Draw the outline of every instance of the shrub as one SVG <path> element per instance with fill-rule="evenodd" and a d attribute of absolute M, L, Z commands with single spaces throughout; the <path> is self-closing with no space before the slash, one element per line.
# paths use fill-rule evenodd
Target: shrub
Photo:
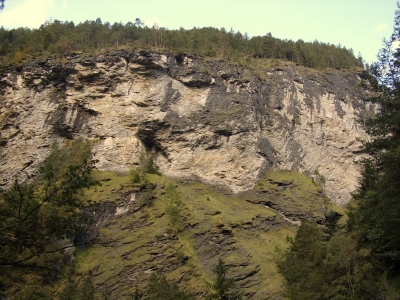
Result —
<path fill-rule="evenodd" d="M 144 152 L 142 152 L 140 158 L 140 164 L 142 168 L 143 173 L 152 174 L 160 174 L 159 171 L 159 167 L 154 161 L 154 159 L 153 154 L 149 154 Z"/>
<path fill-rule="evenodd" d="M 129 176 L 132 182 L 135 183 L 140 183 L 141 181 L 141 172 L 136 168 L 131 168 L 129 172 Z"/>
<path fill-rule="evenodd" d="M 156 174 L 160 175 L 159 168 L 157 164 L 155 163 L 154 159 L 153 154 L 149 154 L 143 151 L 140 155 L 139 162 L 139 166 L 137 167 L 132 167 L 129 172 L 129 176 L 131 180 L 131 182 L 136 183 L 140 183 L 144 181 L 145 181 L 146 174 Z"/>

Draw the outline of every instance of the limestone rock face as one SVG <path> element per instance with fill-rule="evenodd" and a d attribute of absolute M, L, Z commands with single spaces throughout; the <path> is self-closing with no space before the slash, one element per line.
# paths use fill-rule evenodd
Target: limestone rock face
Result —
<path fill-rule="evenodd" d="M 48 153 L 52 142 L 81 136 L 97 140 L 95 151 L 99 169 L 125 171 L 138 162 L 141 151 L 153 151 L 161 172 L 169 176 L 195 177 L 207 183 L 228 186 L 234 193 L 250 189 L 261 175 L 268 169 L 294 169 L 325 179 L 324 191 L 336 204 L 346 204 L 357 183 L 359 168 L 356 163 L 360 159 L 358 139 L 368 138 L 357 120 L 373 108 L 363 102 L 368 96 L 359 86 L 360 74 L 338 72 L 320 72 L 290 65 L 277 69 L 250 71 L 242 67 L 221 61 L 206 62 L 195 57 L 154 52 L 123 50 L 94 56 L 71 55 L 64 64 L 51 57 L 32 61 L 22 66 L 7 69 L 0 77 L 0 132 L 0 184 L 7 187 L 14 178 L 24 178 L 35 170 Z"/>

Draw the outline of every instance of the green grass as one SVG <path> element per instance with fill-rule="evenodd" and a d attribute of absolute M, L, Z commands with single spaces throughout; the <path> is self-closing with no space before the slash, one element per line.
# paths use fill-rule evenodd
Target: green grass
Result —
<path fill-rule="evenodd" d="M 180 288 L 199 294 L 209 289 L 206 282 L 210 283 L 214 277 L 212 269 L 220 256 L 231 267 L 228 274 L 233 277 L 246 273 L 257 271 L 255 275 L 238 282 L 244 292 L 255 293 L 256 299 L 278 297 L 282 294 L 283 278 L 279 273 L 275 262 L 280 252 L 289 247 L 285 237 L 295 235 L 297 228 L 289 225 L 281 214 L 274 209 L 265 205 L 265 201 L 273 201 L 279 209 L 301 214 L 308 213 L 315 217 L 321 217 L 321 208 L 325 202 L 321 187 L 315 185 L 309 177 L 294 171 L 266 172 L 252 191 L 236 195 L 198 182 L 180 183 L 164 176 L 153 174 L 146 175 L 147 182 L 158 185 L 153 191 L 155 199 L 150 206 L 144 206 L 116 216 L 99 232 L 98 240 L 103 244 L 77 249 L 75 257 L 75 268 L 77 276 L 82 276 L 90 271 L 93 275 L 93 281 L 98 291 L 111 290 L 114 298 L 127 299 L 133 294 L 136 285 L 143 290 L 151 272 L 165 274 L 168 280 L 179 283 Z M 84 194 L 95 202 L 110 201 L 122 205 L 127 194 L 139 193 L 140 185 L 132 184 L 128 175 L 114 172 L 95 172 L 95 178 L 102 181 L 103 186 L 87 190 Z M 172 224 L 167 209 L 171 204 L 172 197 L 180 200 L 179 215 L 182 221 L 182 228 L 178 229 Z M 213 251 L 209 252 L 211 247 L 218 247 Z M 216 238 L 220 243 L 212 244 Z M 174 186 L 173 192 L 170 185 Z"/>
<path fill-rule="evenodd" d="M 265 174 L 254 187 L 254 191 L 260 193 L 264 194 L 269 198 L 271 205 L 279 210 L 300 216 L 308 216 L 317 219 L 324 219 L 326 205 L 330 202 L 323 193 L 322 189 L 319 185 L 315 184 L 311 178 L 300 172 L 289 170 L 282 170 L 280 171 L 270 171 Z M 257 202 L 263 201 L 262 199 L 255 197 L 254 201 Z"/>
<path fill-rule="evenodd" d="M 260 205 L 251 203 L 238 196 L 232 195 L 226 195 L 197 182 L 179 186 L 179 187 L 192 215 L 190 222 L 200 224 L 192 231 L 195 235 L 206 231 L 211 234 L 219 232 L 223 229 L 232 231 L 233 235 L 238 251 L 233 251 L 226 253 L 221 253 L 226 263 L 231 264 L 242 262 L 249 265 L 249 269 L 254 268 L 258 266 L 259 270 L 256 276 L 260 284 L 256 287 L 244 288 L 246 290 L 256 292 L 261 298 L 261 295 L 273 295 L 281 292 L 283 279 L 279 273 L 275 263 L 275 259 L 277 254 L 277 249 L 284 249 L 288 246 L 285 240 L 287 235 L 294 236 L 296 228 L 288 226 L 284 224 L 281 216 L 271 209 Z M 193 246 L 193 239 L 190 239 L 190 233 L 186 233 L 185 243 L 188 239 L 192 249 L 192 253 L 202 256 Z M 210 267 L 203 268 L 209 281 L 213 277 Z M 273 224 L 280 224 L 274 227 L 262 223 L 268 220 Z M 242 253 L 246 253 L 250 259 L 243 260 Z"/>
<path fill-rule="evenodd" d="M 115 202 L 120 200 L 122 193 L 127 190 L 127 186 L 131 187 L 130 184 L 130 178 L 126 174 L 118 172 L 104 171 L 94 171 L 92 174 L 93 179 L 100 181 L 101 186 L 95 186 L 83 191 L 83 198 L 89 200 L 93 203 L 100 203 L 104 201 L 110 201 Z"/>

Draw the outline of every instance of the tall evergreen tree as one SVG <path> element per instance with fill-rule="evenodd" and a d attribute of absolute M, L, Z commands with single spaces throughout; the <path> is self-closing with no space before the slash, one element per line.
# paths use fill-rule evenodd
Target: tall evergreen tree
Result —
<path fill-rule="evenodd" d="M 242 294 L 238 291 L 233 279 L 227 276 L 228 268 L 225 264 L 223 260 L 220 258 L 217 265 L 214 267 L 213 272 L 216 276 L 216 278 L 211 286 L 215 293 L 210 294 L 206 299 L 229 300 L 237 300 L 242 299 Z"/>
<path fill-rule="evenodd" d="M 146 300 L 157 300 L 161 299 L 168 300 L 189 300 L 195 297 L 189 293 L 185 291 L 180 290 L 177 284 L 170 284 L 167 280 L 165 276 L 158 276 L 154 273 L 152 273 L 149 279 L 149 282 L 146 290 L 147 294 Z"/>
<path fill-rule="evenodd" d="M 284 253 L 282 261 L 278 263 L 280 271 L 285 278 L 286 296 L 290 299 L 323 299 L 323 293 L 322 288 L 325 284 L 325 278 L 322 265 L 325 254 L 325 249 L 323 246 L 323 235 L 321 230 L 316 223 L 308 220 L 303 221 L 294 239 L 289 239 L 290 245 L 289 249 Z"/>
<path fill-rule="evenodd" d="M 74 237 L 79 232 L 86 228 L 87 219 L 78 211 L 82 206 L 82 202 L 77 194 L 80 189 L 89 187 L 98 184 L 90 176 L 96 162 L 92 156 L 90 144 L 78 139 L 60 150 L 54 143 L 52 152 L 39 169 L 36 177 L 30 181 L 23 184 L 16 182 L 6 191 L 0 191 L 0 232 L 2 236 L 0 244 L 0 266 L 11 266 L 36 267 L 37 258 L 42 258 L 45 254 L 60 251 L 61 246 L 54 245 L 57 241 Z"/>
<path fill-rule="evenodd" d="M 350 217 L 349 227 L 358 234 L 358 243 L 371 251 L 371 256 L 375 261 L 377 267 L 382 268 L 382 272 L 388 271 L 389 276 L 400 275 L 400 134 L 400 49 L 397 45 L 400 38 L 400 7 L 398 3 L 398 9 L 395 16 L 394 32 L 389 40 L 384 40 L 384 46 L 378 54 L 378 62 L 371 66 L 371 72 L 374 76 L 369 87 L 377 95 L 370 100 L 377 104 L 377 112 L 373 117 L 366 120 L 365 126 L 372 139 L 364 144 L 364 152 L 370 155 L 363 163 L 362 178 L 360 182 L 360 186 L 354 195 L 356 206 Z"/>

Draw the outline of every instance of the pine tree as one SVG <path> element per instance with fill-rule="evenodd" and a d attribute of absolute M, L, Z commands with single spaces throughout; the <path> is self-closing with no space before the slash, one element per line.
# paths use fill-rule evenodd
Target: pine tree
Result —
<path fill-rule="evenodd" d="M 360 186 L 354 195 L 356 202 L 356 207 L 350 215 L 350 228 L 358 234 L 358 241 L 361 246 L 370 250 L 377 267 L 381 268 L 382 272 L 388 271 L 389 276 L 400 275 L 400 146 L 400 48 L 396 45 L 400 38 L 400 7 L 398 3 L 398 9 L 395 16 L 394 32 L 389 40 L 384 40 L 384 46 L 378 54 L 379 61 L 371 66 L 371 72 L 375 77 L 370 79 L 369 89 L 374 91 L 376 96 L 369 100 L 377 104 L 378 113 L 365 121 L 366 130 L 370 135 L 372 139 L 364 144 L 364 152 L 369 154 L 369 158 L 365 159 L 362 166 L 362 178 L 360 182 Z"/>
<path fill-rule="evenodd" d="M 223 260 L 220 258 L 217 265 L 214 267 L 213 272 L 216 276 L 216 278 L 211 286 L 214 291 L 211 295 L 209 295 L 208 299 L 229 300 L 235 300 L 242 299 L 242 294 L 238 291 L 233 279 L 227 277 L 228 269 Z"/>
<path fill-rule="evenodd" d="M 290 245 L 289 249 L 284 253 L 282 261 L 278 262 L 278 266 L 282 274 L 286 280 L 286 296 L 290 299 L 323 299 L 323 295 L 322 288 L 325 284 L 324 278 L 323 261 L 325 254 L 325 249 L 323 245 L 323 235 L 321 230 L 316 223 L 307 220 L 303 221 L 294 239 L 289 239 Z"/>
<path fill-rule="evenodd" d="M 161 300 L 159 299 L 167 300 L 188 300 L 193 299 L 193 295 L 185 291 L 180 290 L 177 284 L 170 284 L 164 275 L 158 276 L 154 273 L 152 273 L 149 279 L 149 282 L 147 288 L 147 295 L 146 300 Z"/>
<path fill-rule="evenodd" d="M 78 194 L 81 190 L 97 184 L 90 176 L 96 162 L 93 158 L 91 151 L 91 144 L 86 142 L 81 139 L 77 139 L 61 149 L 54 143 L 51 153 L 39 169 L 35 177 L 24 183 L 15 182 L 8 190 L 0 192 L 0 282 L 1 292 L 7 289 L 9 282 L 17 278 L 9 275 L 20 274 L 27 277 L 31 274 L 37 278 L 55 278 L 62 264 L 62 254 L 64 249 L 71 247 L 70 243 L 59 242 L 65 240 L 72 240 L 86 230 L 91 221 L 80 212 L 83 205 L 82 199 Z M 21 291 L 26 291 L 25 286 Z"/>

